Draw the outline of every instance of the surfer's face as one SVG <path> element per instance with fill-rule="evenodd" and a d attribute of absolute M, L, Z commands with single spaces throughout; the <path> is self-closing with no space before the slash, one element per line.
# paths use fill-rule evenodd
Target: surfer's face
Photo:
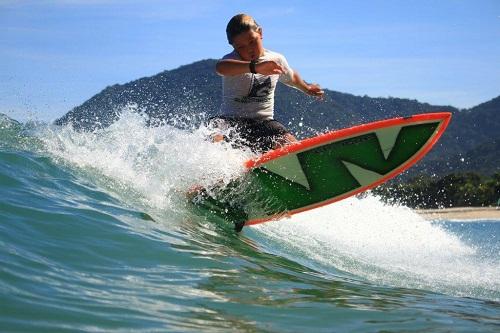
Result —
<path fill-rule="evenodd" d="M 250 30 L 241 33 L 234 37 L 232 45 L 236 51 L 240 56 L 242 60 L 249 61 L 256 60 L 264 54 L 264 50 L 262 42 L 262 30 L 260 29 L 257 31 Z"/>

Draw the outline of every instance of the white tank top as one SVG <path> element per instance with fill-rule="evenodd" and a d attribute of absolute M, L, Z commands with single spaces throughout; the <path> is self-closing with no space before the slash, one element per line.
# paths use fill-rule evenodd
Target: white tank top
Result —
<path fill-rule="evenodd" d="M 283 67 L 284 71 L 281 75 L 266 75 L 247 73 L 241 75 L 231 76 L 223 76 L 223 99 L 221 109 L 221 115 L 230 116 L 257 119 L 273 119 L 274 115 L 274 94 L 277 82 L 279 81 L 290 86 L 293 79 L 293 71 L 288 64 L 284 56 L 278 53 L 266 50 L 264 54 L 257 62 L 267 61 L 271 60 L 275 61 Z M 224 56 L 223 59 L 229 59 L 242 60 L 237 52 L 233 52 Z"/>

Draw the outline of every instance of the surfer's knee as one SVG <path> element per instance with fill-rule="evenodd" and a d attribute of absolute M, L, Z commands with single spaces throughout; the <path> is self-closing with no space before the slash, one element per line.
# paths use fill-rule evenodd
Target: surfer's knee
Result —
<path fill-rule="evenodd" d="M 212 142 L 216 143 L 224 141 L 225 138 L 223 134 L 218 133 L 211 135 Z"/>

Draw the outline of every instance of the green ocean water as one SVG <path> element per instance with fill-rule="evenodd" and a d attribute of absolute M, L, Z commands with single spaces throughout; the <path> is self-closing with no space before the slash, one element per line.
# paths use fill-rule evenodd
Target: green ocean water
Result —
<path fill-rule="evenodd" d="M 248 228 L 238 235 L 228 223 L 196 213 L 186 202 L 184 192 L 194 184 L 210 185 L 214 179 L 228 181 L 242 172 L 241 165 L 251 154 L 206 142 L 203 128 L 188 133 L 166 126 L 148 129 L 142 117 L 129 112 L 110 128 L 92 133 L 79 133 L 69 128 L 60 128 L 42 124 L 19 124 L 5 117 L 0 119 L 0 332 L 361 332 L 500 332 L 500 221 L 426 221 L 408 208 L 386 205 L 371 195 L 361 199 L 353 198 L 288 219 Z"/>

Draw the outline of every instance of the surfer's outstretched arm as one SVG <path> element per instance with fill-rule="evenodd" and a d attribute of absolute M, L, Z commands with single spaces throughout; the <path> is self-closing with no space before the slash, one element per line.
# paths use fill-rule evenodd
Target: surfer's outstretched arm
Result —
<path fill-rule="evenodd" d="M 309 95 L 317 97 L 320 99 L 322 99 L 324 95 L 324 92 L 318 84 L 309 84 L 307 83 L 303 80 L 298 72 L 294 70 L 293 77 L 293 78 L 290 84 L 291 85 L 296 88 Z"/>

